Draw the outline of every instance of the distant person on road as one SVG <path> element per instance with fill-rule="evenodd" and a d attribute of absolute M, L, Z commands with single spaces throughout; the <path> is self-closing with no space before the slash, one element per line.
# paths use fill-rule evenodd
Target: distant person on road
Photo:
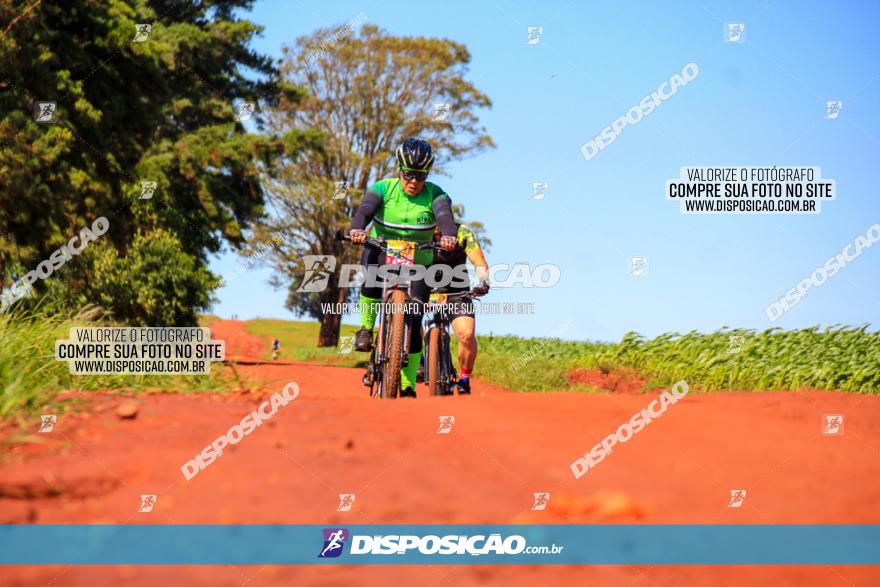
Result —
<path fill-rule="evenodd" d="M 276 337 L 273 341 L 273 345 L 272 358 L 273 360 L 277 360 L 280 347 L 280 342 Z"/>

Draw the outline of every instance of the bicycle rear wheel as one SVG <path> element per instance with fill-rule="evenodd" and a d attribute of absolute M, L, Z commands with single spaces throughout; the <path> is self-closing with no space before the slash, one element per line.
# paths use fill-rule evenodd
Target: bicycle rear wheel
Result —
<path fill-rule="evenodd" d="M 447 389 L 446 393 L 450 395 L 460 395 L 456 384 L 457 378 L 457 373 L 452 360 L 450 340 L 448 332 L 444 338 L 444 354 L 441 362 L 445 365 L 444 370 L 444 379 Z"/>

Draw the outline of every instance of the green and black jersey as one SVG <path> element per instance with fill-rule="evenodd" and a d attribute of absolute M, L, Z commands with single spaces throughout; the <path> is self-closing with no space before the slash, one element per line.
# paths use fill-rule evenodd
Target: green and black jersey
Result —
<path fill-rule="evenodd" d="M 422 243 L 430 242 L 434 236 L 434 230 L 437 225 L 444 236 L 456 236 L 456 228 L 452 215 L 450 198 L 440 187 L 433 183 L 427 181 L 418 195 L 412 196 L 406 194 L 398 177 L 377 181 L 367 192 L 352 220 L 352 229 L 363 230 L 372 221 L 371 236 L 387 239 L 399 239 Z M 416 251 L 416 263 L 425 265 L 431 263 L 433 255 L 431 250 Z"/>

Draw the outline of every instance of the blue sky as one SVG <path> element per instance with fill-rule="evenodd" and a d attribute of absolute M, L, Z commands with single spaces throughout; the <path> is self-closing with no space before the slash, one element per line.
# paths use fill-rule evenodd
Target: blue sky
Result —
<path fill-rule="evenodd" d="M 494 3 L 296 2 L 269 0 L 258 2 L 248 18 L 267 28 L 254 48 L 277 57 L 282 46 L 318 27 L 340 25 L 360 15 L 394 34 L 449 38 L 466 45 L 473 56 L 468 77 L 494 104 L 479 116 L 499 148 L 447 166 L 449 175 L 432 178 L 467 208 L 467 216 L 484 222 L 493 241 L 489 263 L 556 263 L 562 278 L 554 289 L 494 289 L 487 301 L 535 303 L 534 316 L 479 316 L 477 332 L 541 337 L 572 321 L 563 338 L 615 341 L 631 329 L 651 337 L 666 331 L 711 331 L 723 326 L 799 328 L 814 325 L 880 323 L 880 245 L 872 247 L 771 325 L 763 309 L 880 220 L 877 180 L 880 116 L 872 105 L 880 103 L 876 1 L 827 3 L 785 0 L 754 2 L 684 2 Z M 685 215 L 664 196 L 665 180 L 677 177 L 681 166 L 774 166 L 821 166 L 823 176 L 836 180 L 837 200 L 824 202 L 819 215 Z M 221 316 L 294 318 L 283 306 L 286 293 L 268 286 L 269 269 L 251 270 L 222 289 L 213 311 Z M 578 149 L 689 62 L 698 63 L 701 74 L 590 161 Z M 726 22 L 746 23 L 745 43 L 725 44 L 722 31 Z M 631 256 L 648 257 L 648 274 L 640 279 L 628 274 Z M 212 270 L 223 275 L 235 266 L 235 256 L 227 253 L 211 263 Z M 824 120 L 826 100 L 844 102 L 838 119 Z M 530 200 L 532 182 L 550 182 L 544 200 Z M 529 25 L 545 27 L 538 45 L 525 45 Z"/>

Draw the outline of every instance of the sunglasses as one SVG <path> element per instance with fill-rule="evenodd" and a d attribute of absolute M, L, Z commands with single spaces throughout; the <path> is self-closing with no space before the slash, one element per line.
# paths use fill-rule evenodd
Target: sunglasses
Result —
<path fill-rule="evenodd" d="M 416 181 L 421 182 L 426 180 L 428 172 L 421 171 L 405 170 L 401 170 L 401 174 L 403 178 L 409 181 Z"/>

